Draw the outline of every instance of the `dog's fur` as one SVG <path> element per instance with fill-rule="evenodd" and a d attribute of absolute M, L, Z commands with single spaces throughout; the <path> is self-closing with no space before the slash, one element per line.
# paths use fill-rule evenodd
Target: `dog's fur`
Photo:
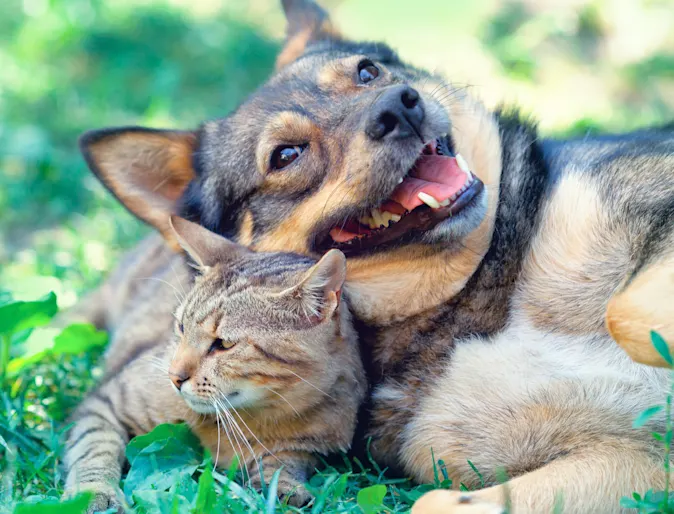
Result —
<path fill-rule="evenodd" d="M 289 34 L 274 76 L 230 117 L 206 123 L 195 133 L 126 128 L 91 132 L 82 139 L 82 151 L 95 174 L 132 212 L 158 229 L 174 248 L 167 217 L 176 212 L 255 249 L 318 254 L 317 242 L 332 225 L 382 203 L 424 146 L 419 140 L 371 141 L 364 135 L 364 123 L 379 95 L 398 84 L 409 84 L 420 92 L 426 113 L 421 140 L 445 131 L 486 187 L 469 207 L 431 229 L 348 258 L 347 289 L 369 360 L 373 391 L 368 431 L 376 457 L 424 482 L 433 477 L 431 453 L 443 460 L 456 484 L 479 485 L 468 459 L 480 469 L 488 487 L 460 500 L 449 491 L 428 495 L 415 507 L 415 512 L 490 512 L 504 502 L 504 488 L 496 484 L 496 469 L 502 465 L 510 477 L 510 496 L 515 513 L 551 511 L 557 493 L 563 494 L 564 512 L 614 513 L 622 494 L 664 486 L 660 451 L 648 433 L 663 422 L 656 416 L 645 430 L 632 430 L 630 421 L 643 409 L 663 399 L 667 389 L 667 372 L 635 364 L 611 339 L 611 335 L 636 361 L 659 365 L 664 363 L 650 345 L 650 328 L 674 342 L 674 133 L 665 129 L 570 141 L 541 140 L 533 126 L 512 113 L 489 113 L 478 102 L 434 76 L 401 63 L 386 45 L 344 41 L 320 8 L 306 0 L 285 0 Z M 310 145 L 290 171 L 270 172 L 268 157 L 277 144 Z M 357 65 L 367 57 L 382 69 L 377 82 L 365 87 L 357 82 Z M 110 292 L 129 285 L 104 285 L 100 312 L 110 306 Z M 112 328 L 128 329 L 129 323 L 112 320 Z"/>

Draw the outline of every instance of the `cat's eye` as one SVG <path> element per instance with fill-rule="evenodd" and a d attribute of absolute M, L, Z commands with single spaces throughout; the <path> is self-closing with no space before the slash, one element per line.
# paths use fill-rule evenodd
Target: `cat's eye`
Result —
<path fill-rule="evenodd" d="M 280 170 L 291 164 L 300 157 L 301 154 L 305 151 L 309 144 L 303 144 L 301 145 L 282 145 L 277 147 L 272 154 L 270 162 L 271 170 Z"/>
<path fill-rule="evenodd" d="M 208 351 L 209 354 L 214 352 L 228 350 L 235 346 L 236 342 L 229 340 L 224 340 L 220 338 L 216 338 L 212 343 Z"/>
<path fill-rule="evenodd" d="M 182 322 L 179 322 L 178 325 L 178 329 L 180 334 L 184 334 L 184 326 Z"/>
<path fill-rule="evenodd" d="M 368 59 L 365 59 L 359 63 L 358 68 L 358 76 L 360 83 L 365 84 L 370 82 L 376 79 L 379 75 L 379 69 L 373 62 Z"/>

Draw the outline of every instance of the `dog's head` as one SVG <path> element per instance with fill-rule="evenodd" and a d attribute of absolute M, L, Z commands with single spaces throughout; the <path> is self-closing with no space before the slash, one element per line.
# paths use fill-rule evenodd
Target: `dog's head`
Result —
<path fill-rule="evenodd" d="M 367 319 L 382 321 L 405 316 L 445 301 L 460 290 L 478 265 L 489 244 L 497 198 L 501 161 L 497 123 L 479 104 L 438 77 L 405 64 L 383 43 L 356 43 L 341 38 L 323 10 L 308 0 L 283 0 L 288 23 L 286 43 L 277 60 L 277 70 L 267 82 L 227 118 L 206 122 L 195 132 L 162 131 L 136 128 L 111 129 L 91 132 L 82 137 L 81 146 L 88 163 L 99 178 L 133 213 L 158 229 L 173 244 L 168 222 L 171 213 L 179 213 L 213 230 L 259 250 L 296 252 L 318 256 L 335 247 L 348 255 L 349 281 L 355 311 Z"/>

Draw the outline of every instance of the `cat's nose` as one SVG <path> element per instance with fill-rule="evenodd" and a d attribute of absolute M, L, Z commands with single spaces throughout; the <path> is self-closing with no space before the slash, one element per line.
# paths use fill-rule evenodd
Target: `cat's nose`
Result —
<path fill-rule="evenodd" d="M 177 389 L 179 391 L 180 391 L 182 386 L 190 377 L 184 374 L 180 374 L 172 372 L 169 372 L 169 375 L 172 382 Z"/>

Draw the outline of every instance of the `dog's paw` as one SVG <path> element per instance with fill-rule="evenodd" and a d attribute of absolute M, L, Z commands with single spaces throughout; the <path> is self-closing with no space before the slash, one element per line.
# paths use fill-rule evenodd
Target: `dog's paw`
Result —
<path fill-rule="evenodd" d="M 410 514 L 505 514 L 506 510 L 504 506 L 488 501 L 482 500 L 476 495 L 465 492 L 445 490 L 435 490 L 427 493 L 414 503 Z"/>
<path fill-rule="evenodd" d="M 93 514 L 112 510 L 120 514 L 124 513 L 123 504 L 123 494 L 119 488 L 107 483 L 101 482 L 94 482 L 92 483 L 80 484 L 76 490 L 67 490 L 64 495 L 65 498 L 70 498 L 78 495 L 84 492 L 88 492 L 92 494 L 93 498 L 87 509 L 86 514 Z"/>

